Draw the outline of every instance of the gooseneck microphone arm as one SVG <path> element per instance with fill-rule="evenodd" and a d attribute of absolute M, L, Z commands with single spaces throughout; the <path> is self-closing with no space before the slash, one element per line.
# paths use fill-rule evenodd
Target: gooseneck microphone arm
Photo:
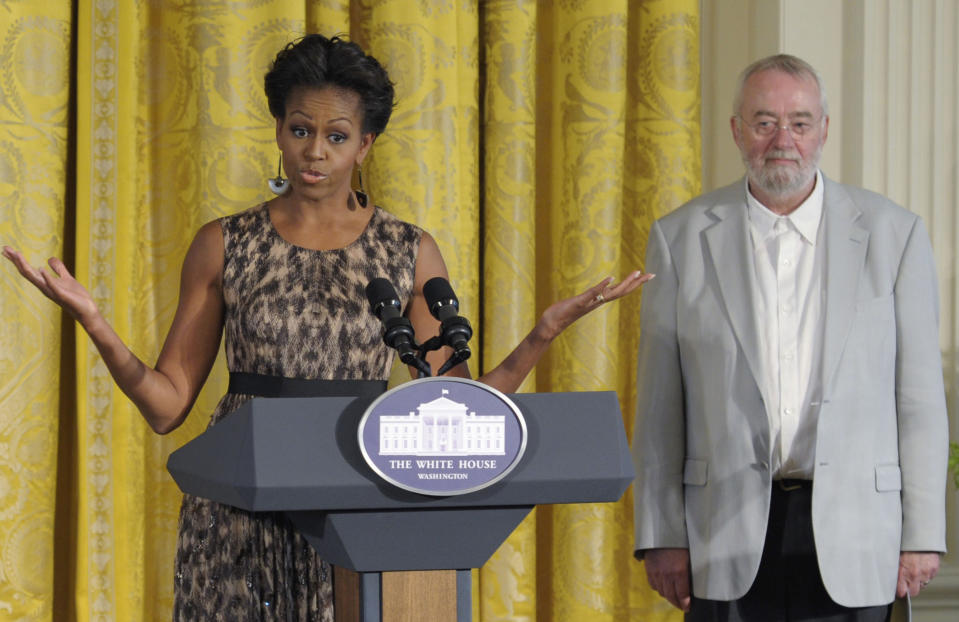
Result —
<path fill-rule="evenodd" d="M 467 360 L 471 355 L 471 351 L 468 345 L 468 341 L 472 336 L 472 329 L 468 320 L 458 314 L 458 301 L 452 288 L 447 280 L 441 277 L 434 277 L 424 284 L 423 291 L 430 313 L 441 322 L 439 337 L 442 343 L 452 348 L 453 353 L 443 366 L 437 371 L 437 375 L 441 375 L 454 366 Z"/>
<path fill-rule="evenodd" d="M 366 296 L 369 303 L 371 312 L 383 323 L 384 329 L 383 340 L 387 346 L 397 351 L 402 362 L 417 369 L 419 377 L 426 377 L 431 375 L 431 369 L 428 363 L 418 355 L 419 346 L 416 344 L 414 332 L 411 322 L 400 312 L 400 302 L 393 286 L 386 278 L 378 277 L 371 280 L 366 288 Z"/>

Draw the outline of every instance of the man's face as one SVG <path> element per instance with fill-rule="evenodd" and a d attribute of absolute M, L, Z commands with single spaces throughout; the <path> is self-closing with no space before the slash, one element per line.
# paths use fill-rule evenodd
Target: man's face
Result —
<path fill-rule="evenodd" d="M 820 93 L 813 77 L 798 77 L 775 70 L 768 70 L 750 76 L 744 85 L 742 102 L 738 115 L 731 120 L 733 135 L 747 169 L 751 187 L 759 199 L 762 194 L 774 199 L 790 198 L 808 193 L 812 189 L 821 154 L 828 132 L 828 117 L 824 117 L 820 102 Z"/>

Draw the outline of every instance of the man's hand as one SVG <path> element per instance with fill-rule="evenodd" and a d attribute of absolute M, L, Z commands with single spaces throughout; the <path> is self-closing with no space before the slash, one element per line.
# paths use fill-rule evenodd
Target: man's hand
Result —
<path fill-rule="evenodd" d="M 940 560 L 939 552 L 901 552 L 900 557 L 897 590 L 897 597 L 902 598 L 908 594 L 912 597 L 917 596 L 922 588 L 926 586 L 938 572 Z"/>
<path fill-rule="evenodd" d="M 659 548 L 644 550 L 644 558 L 647 576 L 650 586 L 673 605 L 684 612 L 688 612 L 690 607 L 690 561 L 688 549 L 678 548 Z"/>

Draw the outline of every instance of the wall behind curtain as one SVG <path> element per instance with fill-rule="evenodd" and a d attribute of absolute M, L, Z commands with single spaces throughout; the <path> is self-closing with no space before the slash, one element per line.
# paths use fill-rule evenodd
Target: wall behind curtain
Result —
<path fill-rule="evenodd" d="M 650 222 L 699 191 L 698 0 L 437 1 L 304 0 L 84 0 L 42 3 L 8 0 L 0 4 L 0 210 L 0 242 L 22 248 L 34 263 L 62 254 L 133 351 L 152 364 L 175 309 L 180 262 L 199 225 L 269 198 L 264 180 L 277 168 L 274 126 L 262 94 L 262 77 L 277 48 L 304 32 L 347 33 L 384 63 L 397 85 L 399 105 L 364 166 L 364 182 L 374 202 L 431 231 L 443 251 L 464 312 L 475 325 L 473 373 L 492 367 L 524 336 L 548 302 L 641 267 Z M 185 425 L 167 437 L 154 436 L 113 383 L 88 339 L 5 264 L 0 278 L 0 618 L 24 620 L 169 620 L 179 493 L 163 467 L 168 453 L 202 431 L 226 381 L 221 358 Z M 678 620 L 665 602 L 649 593 L 641 565 L 633 561 L 629 494 L 620 503 L 538 508 L 474 578 L 474 620 Z M 628 431 L 632 423 L 639 295 L 596 312 L 565 333 L 524 386 L 527 391 L 617 390 Z"/>

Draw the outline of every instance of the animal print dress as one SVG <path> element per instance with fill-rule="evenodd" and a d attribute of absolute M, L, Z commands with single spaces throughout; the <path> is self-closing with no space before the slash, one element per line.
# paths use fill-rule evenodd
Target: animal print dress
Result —
<path fill-rule="evenodd" d="M 225 301 L 224 335 L 228 366 L 231 371 L 301 378 L 387 380 L 394 355 L 382 342 L 379 321 L 369 312 L 364 289 L 371 279 L 383 275 L 393 283 L 404 307 L 410 298 L 421 230 L 376 207 L 367 227 L 355 241 L 341 249 L 319 252 L 287 243 L 272 226 L 266 204 L 220 219 L 225 247 L 223 292 Z M 280 513 L 253 513 L 185 494 L 181 508 L 175 571 L 174 620 L 185 622 L 210 621 L 302 621 L 333 622 L 332 570 Z M 253 396 L 228 393 L 220 401 L 209 422 L 211 427 Z"/>

